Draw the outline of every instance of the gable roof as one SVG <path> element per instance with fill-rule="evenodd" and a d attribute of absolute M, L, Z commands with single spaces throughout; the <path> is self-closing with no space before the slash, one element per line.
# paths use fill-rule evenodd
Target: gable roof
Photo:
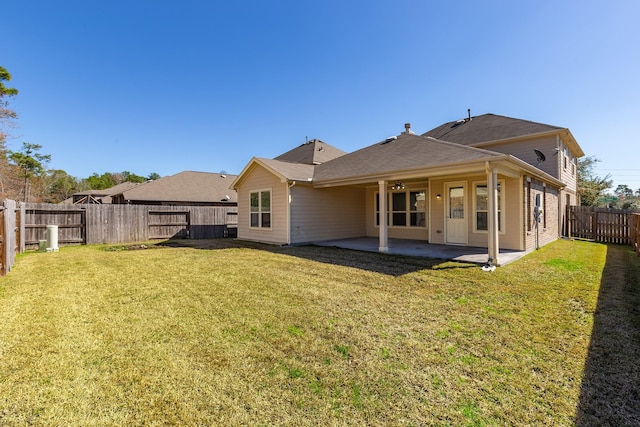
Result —
<path fill-rule="evenodd" d="M 315 165 L 304 164 L 300 163 L 294 163 L 273 159 L 255 159 L 260 161 L 261 164 L 274 172 L 282 178 L 286 180 L 297 181 L 311 181 L 314 174 Z"/>
<path fill-rule="evenodd" d="M 312 165 L 321 164 L 346 154 L 347 153 L 322 141 L 317 139 L 313 139 L 291 150 L 276 157 L 275 160 Z"/>
<path fill-rule="evenodd" d="M 423 134 L 423 136 L 427 136 L 452 142 L 465 145 L 474 145 L 493 141 L 497 141 L 526 136 L 563 130 L 564 128 L 525 120 L 517 119 L 499 115 L 489 114 L 485 114 L 443 124 Z"/>
<path fill-rule="evenodd" d="M 278 177 L 283 182 L 291 181 L 308 182 L 312 181 L 314 173 L 315 165 L 304 164 L 300 163 L 294 163 L 273 159 L 258 158 L 254 157 L 250 161 L 232 183 L 230 188 L 236 189 L 251 170 L 257 165 L 263 167 Z"/>
<path fill-rule="evenodd" d="M 362 177 L 382 176 L 407 171 L 474 161 L 489 160 L 493 158 L 503 158 L 504 154 L 466 146 L 408 133 L 404 133 L 396 137 L 391 137 L 386 140 L 345 155 L 324 164 L 315 167 L 314 183 Z"/>
<path fill-rule="evenodd" d="M 147 182 L 135 188 L 123 192 L 124 200 L 174 202 L 194 202 L 217 203 L 224 202 L 237 203 L 237 195 L 235 191 L 228 188 L 237 175 L 228 175 L 216 173 L 185 171 L 174 175 Z"/>

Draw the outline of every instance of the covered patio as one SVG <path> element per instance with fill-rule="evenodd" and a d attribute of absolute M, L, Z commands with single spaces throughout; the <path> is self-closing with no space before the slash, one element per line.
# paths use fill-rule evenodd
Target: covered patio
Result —
<path fill-rule="evenodd" d="M 480 264 L 481 265 L 487 263 L 488 259 L 488 251 L 486 248 L 437 244 L 430 244 L 419 240 L 388 239 L 388 249 L 385 253 L 448 260 L 454 261 Z M 379 252 L 379 239 L 374 237 L 364 237 L 362 238 L 356 238 L 332 240 L 313 242 L 313 245 L 335 247 L 354 250 L 373 252 Z M 500 265 L 505 265 L 519 259 L 527 253 L 526 251 L 520 251 L 500 249 L 499 254 Z"/>

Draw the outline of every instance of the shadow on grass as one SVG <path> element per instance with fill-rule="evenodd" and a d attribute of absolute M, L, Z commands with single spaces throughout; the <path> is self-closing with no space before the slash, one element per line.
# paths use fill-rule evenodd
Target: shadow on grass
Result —
<path fill-rule="evenodd" d="M 591 426 L 640 426 L 640 260 L 629 247 L 616 245 L 608 245 L 606 264 L 602 276 L 597 305 L 594 315 L 594 322 L 576 416 L 576 425 L 580 427 Z"/>
<path fill-rule="evenodd" d="M 228 239 L 196 240 L 178 240 L 161 241 L 156 246 L 171 247 L 188 247 L 196 249 L 213 250 L 240 248 L 247 248 L 302 258 L 323 263 L 360 269 L 395 276 L 399 276 L 413 272 L 430 269 L 438 270 L 464 268 L 479 268 L 477 264 L 462 263 L 422 257 L 416 257 L 401 255 L 395 255 L 344 249 L 334 247 L 306 246 L 280 246 Z"/>

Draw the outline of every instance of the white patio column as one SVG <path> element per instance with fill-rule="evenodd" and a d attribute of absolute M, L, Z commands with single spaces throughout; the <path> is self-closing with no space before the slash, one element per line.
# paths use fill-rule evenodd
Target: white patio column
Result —
<path fill-rule="evenodd" d="M 488 203 L 488 256 L 494 265 L 499 265 L 498 254 L 499 256 L 499 229 L 498 206 L 498 187 L 497 172 L 493 169 L 487 168 L 487 181 Z"/>
<path fill-rule="evenodd" d="M 387 185 L 386 181 L 382 180 L 378 181 L 379 187 L 379 252 L 388 252 L 388 219 L 387 210 L 388 200 L 387 193 L 386 189 Z"/>

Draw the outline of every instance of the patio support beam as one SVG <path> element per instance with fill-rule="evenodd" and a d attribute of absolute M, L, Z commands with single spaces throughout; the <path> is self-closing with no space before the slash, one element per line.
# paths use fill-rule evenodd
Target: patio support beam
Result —
<path fill-rule="evenodd" d="M 498 189 L 497 170 L 489 167 L 491 166 L 487 162 L 487 181 L 488 203 L 488 259 L 494 265 L 499 265 L 499 261 L 498 257 L 499 253 L 499 229 L 498 206 Z"/>
<path fill-rule="evenodd" d="M 378 181 L 379 189 L 378 195 L 379 199 L 379 252 L 388 252 L 388 214 L 387 216 L 388 209 L 387 182 L 383 180 Z"/>

